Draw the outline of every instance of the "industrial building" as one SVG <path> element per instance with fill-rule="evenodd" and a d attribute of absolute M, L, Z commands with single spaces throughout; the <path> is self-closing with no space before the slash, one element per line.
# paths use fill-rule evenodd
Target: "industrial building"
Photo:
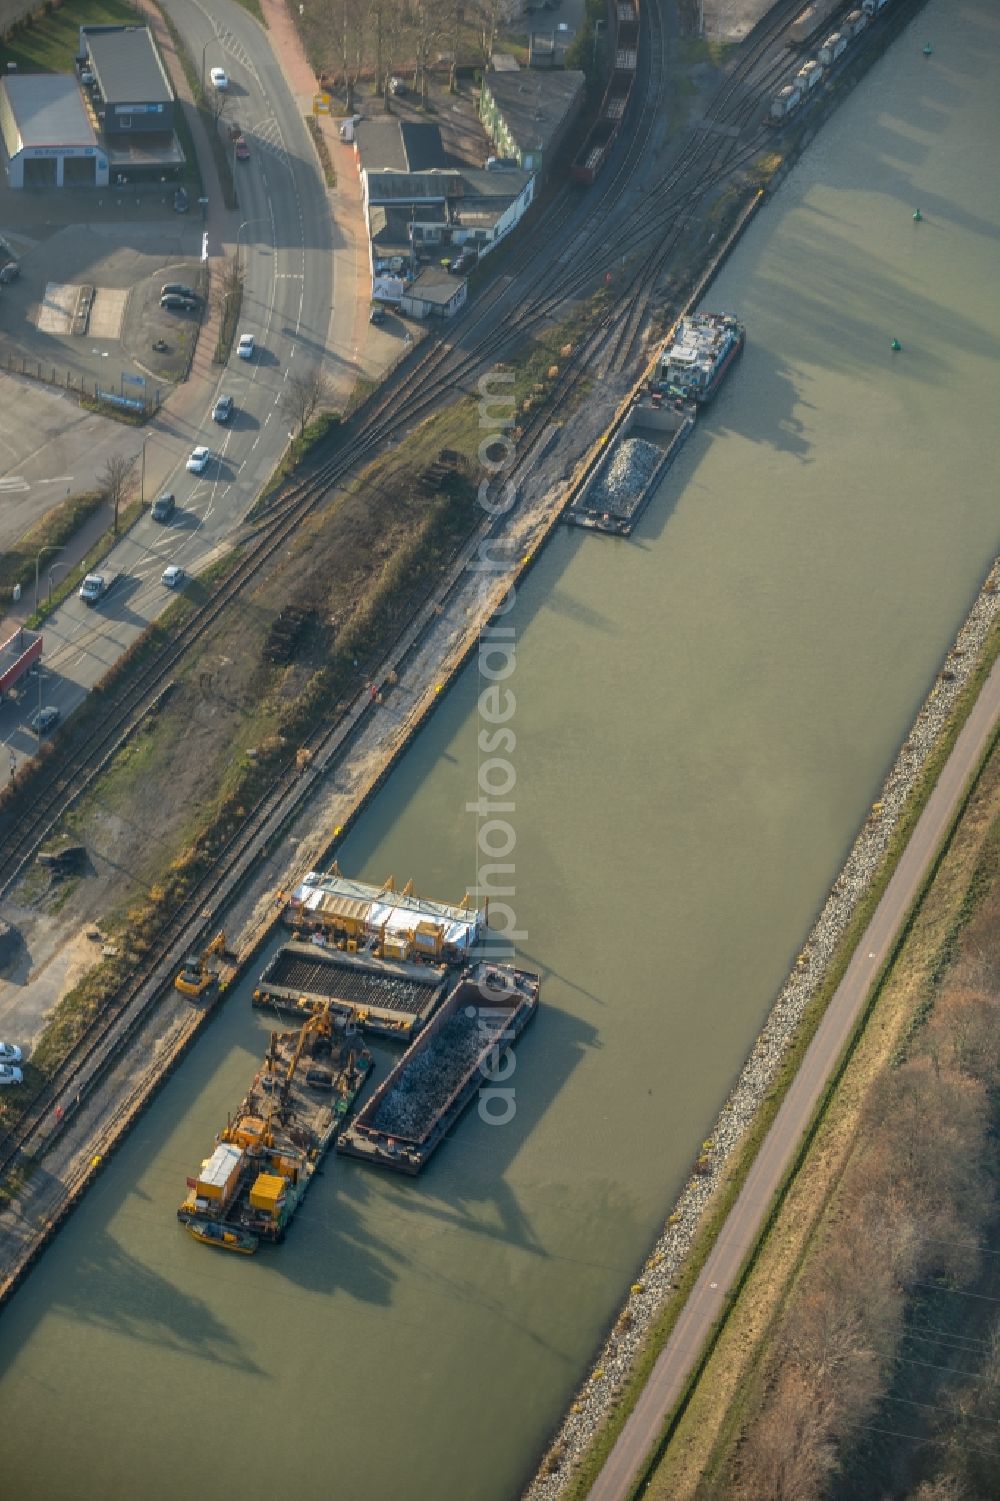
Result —
<path fill-rule="evenodd" d="M 42 74 L 12 74 L 0 79 L 0 128 L 8 186 L 13 189 L 73 186 L 107 186 L 109 179 L 109 160 L 98 139 L 94 122 L 89 118 L 78 83 L 72 75 Z"/>
<path fill-rule="evenodd" d="M 368 226 L 373 291 L 378 296 L 386 296 L 381 278 L 387 273 L 398 277 L 417 270 L 418 263 L 436 250 L 474 248 L 482 259 L 518 224 L 534 199 L 534 174 L 514 169 L 496 172 L 469 168 L 458 170 L 405 172 L 362 170 L 362 202 Z M 464 295 L 457 303 L 452 297 L 444 300 L 452 312 L 465 303 Z M 438 292 L 424 301 L 438 303 Z"/>
<path fill-rule="evenodd" d="M 485 131 L 496 147 L 498 156 L 512 159 L 524 170 L 540 174 L 554 159 L 583 102 L 586 76 L 581 71 L 552 68 L 541 71 L 529 70 L 512 71 L 492 69 L 483 75 L 479 109 Z"/>

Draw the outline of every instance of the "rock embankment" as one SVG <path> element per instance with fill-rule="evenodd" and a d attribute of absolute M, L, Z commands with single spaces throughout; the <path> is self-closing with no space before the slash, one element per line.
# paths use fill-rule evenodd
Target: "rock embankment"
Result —
<path fill-rule="evenodd" d="M 526 1493 L 526 1501 L 556 1501 L 573 1470 L 604 1422 L 649 1328 L 662 1309 L 693 1242 L 703 1210 L 722 1179 L 733 1151 L 763 1102 L 808 1005 L 817 992 L 860 901 L 873 883 L 905 806 L 930 753 L 954 711 L 959 696 L 976 671 L 991 632 L 1000 618 L 1000 561 L 998 557 L 905 742 L 790 975 L 776 1001 L 735 1086 L 718 1117 L 712 1136 L 630 1293 L 605 1344 Z"/>

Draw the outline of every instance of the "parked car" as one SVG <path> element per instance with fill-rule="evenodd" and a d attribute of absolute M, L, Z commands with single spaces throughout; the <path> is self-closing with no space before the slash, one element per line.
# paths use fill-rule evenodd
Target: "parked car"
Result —
<path fill-rule="evenodd" d="M 197 299 L 197 294 L 194 289 L 185 284 L 177 283 L 169 283 L 161 285 L 161 295 L 174 294 L 182 296 L 191 299 Z"/>
<path fill-rule="evenodd" d="M 173 199 L 173 207 L 175 212 L 180 213 L 187 213 L 189 206 L 189 200 L 187 192 L 183 187 L 179 187 L 175 191 Z"/>
<path fill-rule="evenodd" d="M 169 565 L 161 575 L 161 583 L 167 587 L 173 589 L 181 587 L 185 580 L 185 572 L 179 565 Z"/>
<path fill-rule="evenodd" d="M 226 92 L 229 88 L 229 80 L 225 70 L 220 67 L 213 67 L 210 71 L 210 80 L 215 89 L 221 92 Z"/>
<path fill-rule="evenodd" d="M 236 138 L 234 146 L 235 157 L 239 160 L 247 160 L 250 156 L 250 149 L 245 137 L 240 133 Z"/>
<path fill-rule="evenodd" d="M 474 250 L 464 250 L 449 263 L 448 269 L 452 274 L 464 275 L 474 269 L 478 263 L 478 253 Z"/>
<path fill-rule="evenodd" d="M 17 279 L 20 273 L 20 267 L 18 261 L 9 261 L 0 268 L 0 283 L 8 284 Z"/>
<path fill-rule="evenodd" d="M 389 80 L 389 91 L 394 95 L 405 96 L 407 92 L 406 86 L 403 80 L 397 76 L 392 76 Z"/>
<path fill-rule="evenodd" d="M 23 1081 L 23 1072 L 18 1066 L 0 1065 L 0 1087 L 14 1085 L 20 1085 Z"/>
<path fill-rule="evenodd" d="M 374 325 L 379 325 L 385 322 L 386 315 L 385 308 L 377 303 L 370 308 L 370 323 Z"/>
<path fill-rule="evenodd" d="M 0 1063 L 7 1064 L 15 1064 L 22 1062 L 22 1050 L 17 1046 L 0 1042 Z"/>
<path fill-rule="evenodd" d="M 174 293 L 167 293 L 160 296 L 160 307 L 167 310 L 176 311 L 195 311 L 198 307 L 197 299 Z"/>
<path fill-rule="evenodd" d="M 166 523 L 175 512 L 175 497 L 173 493 L 165 492 L 154 501 L 151 510 L 151 516 L 154 521 Z"/>
<path fill-rule="evenodd" d="M 234 401 L 232 395 L 221 395 L 214 404 L 212 411 L 212 419 L 218 423 L 227 423 L 234 409 Z"/>
<path fill-rule="evenodd" d="M 58 724 L 61 718 L 61 712 L 56 706 L 45 706 L 30 718 L 29 725 L 32 732 L 37 735 L 46 734 Z"/>
<path fill-rule="evenodd" d="M 245 360 L 252 360 L 255 350 L 255 337 L 251 334 L 246 333 L 241 335 L 238 342 L 237 351 L 238 357 Z"/>
<path fill-rule="evenodd" d="M 194 448 L 186 463 L 186 467 L 189 472 L 197 474 L 202 474 L 208 466 L 211 456 L 210 451 L 207 447 L 200 445 Z"/>

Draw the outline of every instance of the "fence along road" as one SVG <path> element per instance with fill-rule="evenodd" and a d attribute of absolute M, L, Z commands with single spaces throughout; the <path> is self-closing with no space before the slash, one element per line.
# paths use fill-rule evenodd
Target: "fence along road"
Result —
<path fill-rule="evenodd" d="M 668 1416 L 682 1396 L 710 1335 L 727 1310 L 745 1260 L 759 1238 L 775 1196 L 790 1167 L 827 1084 L 847 1044 L 876 979 L 894 947 L 926 877 L 958 813 L 971 778 L 995 734 L 1000 716 L 1000 659 L 992 669 L 840 983 L 713 1248 L 644 1389 L 590 1492 L 590 1501 L 627 1501 Z"/>

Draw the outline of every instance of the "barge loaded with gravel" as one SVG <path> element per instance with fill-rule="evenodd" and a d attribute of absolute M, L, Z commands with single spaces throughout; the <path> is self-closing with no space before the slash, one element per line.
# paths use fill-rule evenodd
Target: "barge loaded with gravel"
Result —
<path fill-rule="evenodd" d="M 347 952 L 322 934 L 314 932 L 307 941 L 294 941 L 282 946 L 268 962 L 252 995 L 253 1006 L 304 1019 L 327 1005 L 337 1015 L 355 1020 L 366 1032 L 407 1041 L 425 1024 L 445 993 L 449 971 L 444 965 L 377 959 L 368 953 Z"/>
<path fill-rule="evenodd" d="M 218 1137 L 214 1153 L 203 1161 L 199 1173 L 187 1180 L 188 1192 L 176 1215 L 198 1242 L 243 1254 L 253 1254 L 261 1240 L 280 1243 L 328 1148 L 338 1136 L 363 1087 L 373 1062 L 359 1042 L 354 1024 L 333 1017 L 329 1005 L 307 1019 L 299 1030 L 271 1034 L 268 1052 L 246 1095 Z"/>
<path fill-rule="evenodd" d="M 488 1094 L 507 1047 L 518 1037 L 538 1010 L 539 976 L 507 966 L 482 962 L 465 971 L 438 1011 L 336 1143 L 339 1152 L 416 1176 L 479 1090 Z"/>
<path fill-rule="evenodd" d="M 658 395 L 645 395 L 629 409 L 614 435 L 611 445 L 585 478 L 566 512 L 566 520 L 571 524 L 590 530 L 622 536 L 629 536 L 694 425 L 694 411 L 678 403 L 664 404 Z"/>
<path fill-rule="evenodd" d="M 622 536 L 630 535 L 666 472 L 694 427 L 698 408 L 712 399 L 745 344 L 745 328 L 729 313 L 702 313 L 680 318 L 660 352 L 652 378 L 636 401 L 623 413 L 608 435 L 608 446 L 579 483 L 565 514 L 571 524 L 595 531 Z"/>

